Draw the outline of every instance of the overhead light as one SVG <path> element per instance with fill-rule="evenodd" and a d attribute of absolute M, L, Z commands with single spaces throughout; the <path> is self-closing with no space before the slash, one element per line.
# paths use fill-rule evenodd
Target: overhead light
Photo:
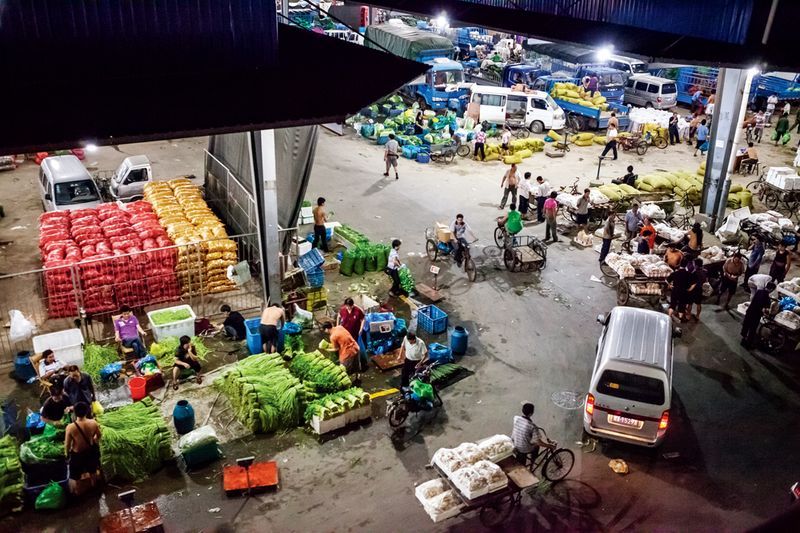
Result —
<path fill-rule="evenodd" d="M 750 68 L 747 71 L 749 75 L 754 76 L 758 75 L 761 71 L 759 67 L 755 66 Z"/>
<path fill-rule="evenodd" d="M 90 143 L 88 144 L 86 144 L 85 147 L 86 151 L 92 153 L 96 152 L 98 148 L 96 144 Z"/>
<path fill-rule="evenodd" d="M 598 48 L 596 52 L 596 56 L 598 61 L 603 62 L 607 61 L 610 59 L 613 52 L 613 45 L 605 45 L 599 48 Z"/>
<path fill-rule="evenodd" d="M 440 14 L 437 18 L 436 16 L 435 22 L 434 20 L 436 26 L 440 28 L 444 28 L 448 26 L 449 23 L 447 17 L 445 13 Z"/>

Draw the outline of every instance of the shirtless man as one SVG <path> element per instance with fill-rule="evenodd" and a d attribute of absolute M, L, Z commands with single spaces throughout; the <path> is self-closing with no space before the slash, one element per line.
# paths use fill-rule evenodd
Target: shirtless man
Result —
<path fill-rule="evenodd" d="M 328 253 L 329 251 L 327 243 L 326 226 L 325 228 L 326 217 L 326 213 L 324 205 L 326 201 L 322 196 L 317 199 L 317 206 L 312 209 L 312 212 L 314 220 L 314 239 L 311 247 L 315 249 L 320 242 L 323 252 Z"/>
<path fill-rule="evenodd" d="M 281 305 L 277 304 L 272 304 L 263 310 L 259 327 L 263 348 L 265 353 L 275 353 L 277 349 L 278 335 L 278 327 L 279 323 L 285 320 L 285 312 Z"/>
<path fill-rule="evenodd" d="M 100 459 L 99 442 L 101 438 L 101 432 L 98 423 L 92 419 L 87 418 L 90 412 L 90 405 L 84 402 L 79 402 L 74 409 L 76 420 L 68 425 L 65 432 L 65 448 L 68 452 L 69 462 L 69 486 L 72 493 L 77 495 L 85 490 L 85 485 L 78 483 L 88 478 L 90 487 L 94 486 L 97 480 L 100 467 Z"/>

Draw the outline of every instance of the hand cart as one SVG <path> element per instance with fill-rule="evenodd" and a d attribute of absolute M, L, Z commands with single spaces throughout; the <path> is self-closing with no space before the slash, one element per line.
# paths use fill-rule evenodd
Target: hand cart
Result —
<path fill-rule="evenodd" d="M 757 332 L 758 341 L 766 352 L 773 354 L 780 354 L 789 342 L 794 346 L 800 339 L 800 328 L 793 327 L 794 325 L 785 321 L 778 319 L 774 316 L 762 316 Z M 744 302 L 737 307 L 736 311 L 743 316 L 745 315 L 749 302 Z M 793 296 L 788 291 L 778 288 L 777 290 L 779 297 L 784 295 Z"/>
<path fill-rule="evenodd" d="M 617 305 L 624 306 L 629 302 L 631 297 L 638 299 L 654 305 L 666 300 L 669 286 L 666 278 L 654 277 L 646 276 L 638 267 L 633 277 L 620 278 L 617 272 L 604 262 L 601 265 L 601 271 L 607 277 L 616 281 L 617 301 Z M 657 293 L 651 290 L 657 288 Z"/>
<path fill-rule="evenodd" d="M 459 146 L 454 142 L 445 144 L 431 144 L 429 148 L 429 152 L 431 160 L 437 162 L 443 162 L 447 164 L 451 163 L 455 158 Z"/>
<path fill-rule="evenodd" d="M 545 268 L 547 255 L 547 245 L 536 237 L 528 235 L 518 235 L 506 236 L 505 241 L 503 258 L 505 266 L 510 272 L 521 271 L 541 270 Z"/>
<path fill-rule="evenodd" d="M 631 134 L 626 136 L 618 136 L 616 139 L 618 144 L 623 151 L 635 150 L 639 156 L 643 156 L 647 152 L 648 144 L 639 134 Z"/>
<path fill-rule="evenodd" d="M 769 210 L 779 211 L 779 207 L 783 207 L 788 213 L 786 218 L 792 218 L 796 213 L 800 204 L 800 190 L 786 190 L 766 181 L 760 181 L 756 194 Z"/>
<path fill-rule="evenodd" d="M 483 525 L 490 528 L 499 525 L 509 518 L 514 511 L 520 506 L 523 492 L 531 489 L 537 485 L 539 481 L 529 470 L 513 457 L 508 457 L 497 464 L 506 474 L 508 478 L 508 484 L 498 490 L 470 499 L 466 497 L 437 465 L 433 465 L 440 477 L 447 483 L 463 504 L 460 514 L 478 510 L 480 520 Z"/>

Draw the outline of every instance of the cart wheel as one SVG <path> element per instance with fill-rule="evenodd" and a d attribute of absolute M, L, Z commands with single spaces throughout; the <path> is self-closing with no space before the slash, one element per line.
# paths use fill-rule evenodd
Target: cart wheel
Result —
<path fill-rule="evenodd" d="M 532 248 L 542 259 L 538 263 L 538 270 L 542 270 L 545 268 L 547 259 L 547 246 L 539 241 L 533 242 Z"/>
<path fill-rule="evenodd" d="M 476 278 L 477 273 L 476 268 L 474 261 L 470 258 L 466 258 L 464 266 L 469 282 L 474 282 Z"/>
<path fill-rule="evenodd" d="M 507 494 L 481 507 L 479 515 L 481 523 L 486 527 L 494 527 L 499 525 L 505 521 L 510 515 L 516 505 L 512 494 Z"/>
<path fill-rule="evenodd" d="M 515 272 L 516 262 L 515 254 L 512 249 L 508 249 L 504 251 L 504 255 L 503 257 L 506 268 L 511 272 Z"/>
<path fill-rule="evenodd" d="M 768 209 L 773 210 L 777 209 L 780 199 L 777 193 L 773 191 L 766 191 L 764 198 L 764 202 Z"/>
<path fill-rule="evenodd" d="M 642 141 L 637 144 L 636 149 L 637 154 L 641 156 L 645 155 L 647 151 L 648 147 L 647 143 L 643 141 Z"/>
<path fill-rule="evenodd" d="M 617 287 L 617 305 L 623 306 L 627 304 L 629 300 L 630 294 L 630 290 L 627 282 L 623 280 L 619 280 Z"/>
<path fill-rule="evenodd" d="M 659 136 L 655 138 L 655 146 L 660 149 L 664 149 L 667 147 L 668 143 L 667 139 L 664 138 Z"/>
<path fill-rule="evenodd" d="M 611 278 L 618 279 L 618 275 L 609 265 L 604 262 L 600 264 L 600 269 L 604 276 Z"/>
<path fill-rule="evenodd" d="M 436 242 L 432 239 L 428 239 L 426 242 L 426 252 L 429 259 L 434 263 L 437 259 L 438 255 L 438 246 Z"/>
<path fill-rule="evenodd" d="M 471 151 L 470 145 L 466 144 L 462 144 L 458 146 L 457 150 L 457 154 L 462 157 L 466 157 L 470 155 Z"/>
<path fill-rule="evenodd" d="M 785 333 L 781 327 L 774 324 L 762 324 L 758 330 L 758 338 L 764 350 L 772 354 L 777 354 L 781 352 L 786 342 L 786 337 Z"/>
<path fill-rule="evenodd" d="M 571 450 L 562 448 L 555 451 L 545 462 L 542 468 L 542 472 L 545 478 L 553 483 L 561 480 L 567 476 L 571 471 L 574 465 L 574 454 Z"/>
<path fill-rule="evenodd" d="M 451 150 L 451 151 L 444 152 L 442 156 L 443 161 L 447 164 L 449 164 L 454 161 L 456 156 L 456 152 L 455 150 Z"/>
<path fill-rule="evenodd" d="M 522 127 L 518 129 L 516 133 L 516 137 L 519 139 L 524 139 L 529 137 L 530 133 L 528 129 L 524 127 Z"/>
<path fill-rule="evenodd" d="M 503 228 L 499 226 L 495 228 L 494 233 L 494 240 L 497 246 L 501 248 L 504 246 L 504 228 Z"/>
<path fill-rule="evenodd" d="M 752 181 L 747 184 L 745 188 L 749 191 L 755 196 L 759 196 L 760 198 L 761 188 L 761 181 L 757 180 L 756 181 Z"/>
<path fill-rule="evenodd" d="M 387 416 L 391 427 L 398 427 L 404 423 L 409 413 L 408 406 L 405 401 L 399 401 L 389 405 Z"/>

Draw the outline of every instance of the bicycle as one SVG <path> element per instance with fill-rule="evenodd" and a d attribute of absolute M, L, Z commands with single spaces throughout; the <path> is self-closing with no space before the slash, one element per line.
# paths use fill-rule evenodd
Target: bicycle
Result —
<path fill-rule="evenodd" d="M 527 455 L 523 466 L 527 467 L 533 475 L 537 468 L 541 466 L 542 475 L 549 481 L 554 483 L 562 480 L 569 474 L 574 466 L 575 458 L 573 452 L 566 448 L 558 448 L 558 443 L 553 441 L 554 449 L 547 447 L 538 453 L 536 457 L 532 458 L 530 454 Z"/>
<path fill-rule="evenodd" d="M 746 184 L 745 188 L 753 194 L 753 196 L 757 196 L 760 201 L 763 201 L 766 191 L 765 182 L 766 184 L 766 172 L 762 172 L 757 179 Z"/>
<path fill-rule="evenodd" d="M 695 209 L 694 205 L 687 195 L 689 194 L 684 194 L 683 198 L 678 202 L 682 210 L 679 214 L 675 211 L 672 211 L 664 221 L 669 225 L 677 229 L 686 230 L 694 223 Z"/>
<path fill-rule="evenodd" d="M 565 192 L 572 195 L 579 194 L 578 184 L 580 180 L 580 177 L 576 177 L 572 185 L 568 187 L 569 186 L 562 186 L 559 188 L 559 192 Z"/>
<path fill-rule="evenodd" d="M 435 262 L 438 258 L 439 254 L 446 256 L 455 255 L 455 250 L 450 242 L 443 242 L 435 237 L 435 232 L 433 228 L 426 228 L 425 232 L 426 242 L 426 253 L 431 262 Z M 463 267 L 469 281 L 474 282 L 476 278 L 476 267 L 474 261 L 471 257 L 470 245 L 475 243 L 478 239 L 468 242 L 464 240 L 458 244 L 463 247 Z"/>
<path fill-rule="evenodd" d="M 645 135 L 643 140 L 648 144 L 653 145 L 660 149 L 665 149 L 668 144 L 668 139 L 662 136 L 660 132 L 655 135 L 654 136 L 650 130 Z"/>

